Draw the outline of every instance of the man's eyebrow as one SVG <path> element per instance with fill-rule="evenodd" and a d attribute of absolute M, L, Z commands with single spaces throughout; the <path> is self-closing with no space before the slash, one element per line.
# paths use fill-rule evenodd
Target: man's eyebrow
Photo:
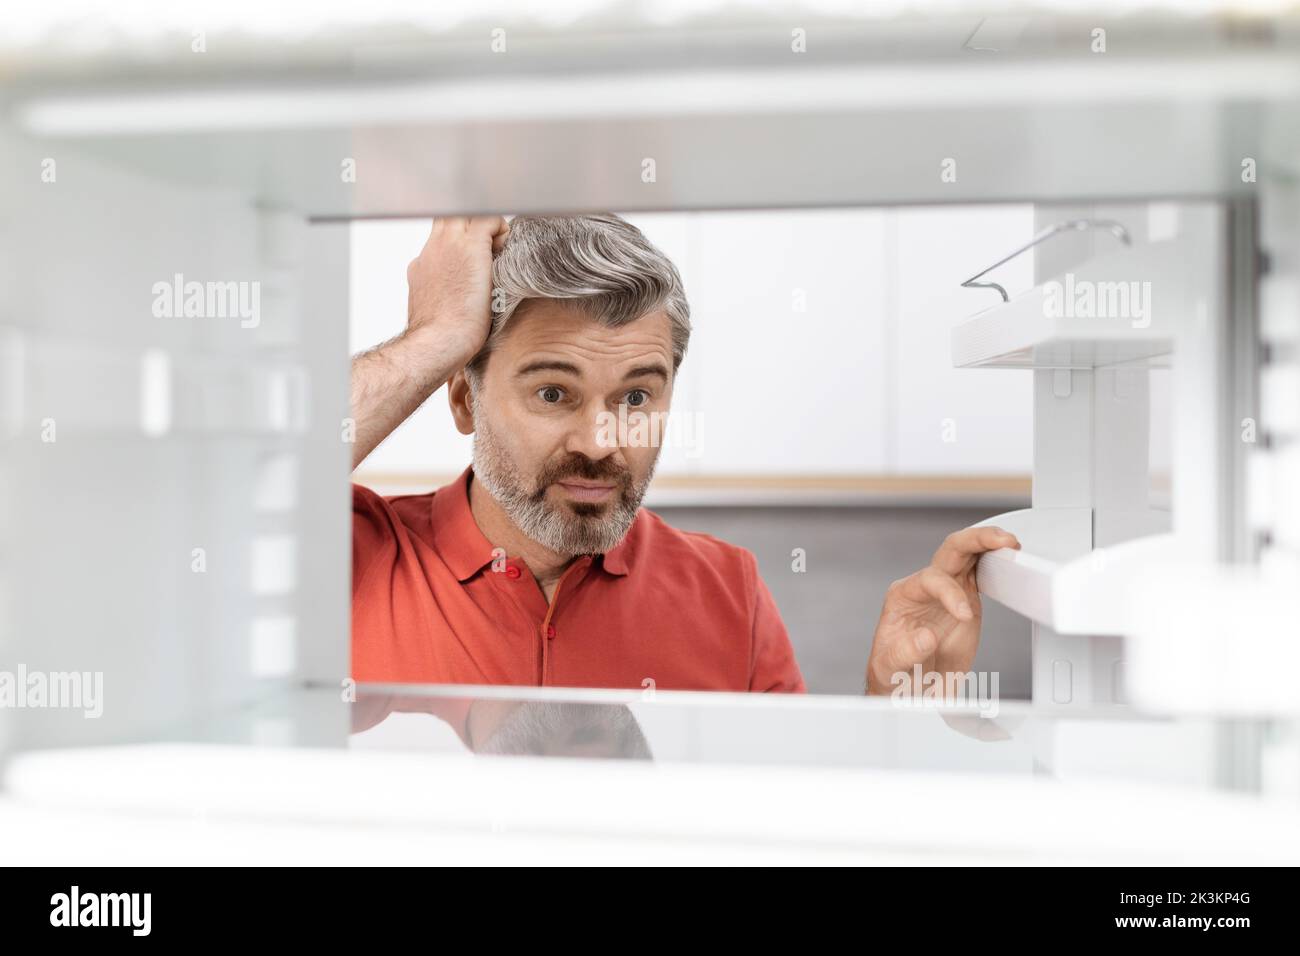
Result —
<path fill-rule="evenodd" d="M 632 369 L 624 376 L 624 381 L 645 376 L 659 376 L 663 381 L 667 382 L 669 377 L 667 370 L 663 365 L 657 363 L 649 365 L 637 367 Z"/>
<path fill-rule="evenodd" d="M 524 365 L 515 372 L 515 377 L 522 377 L 532 373 L 543 371 L 562 372 L 581 378 L 581 371 L 577 366 L 568 362 L 557 360 L 537 360 Z M 624 381 L 646 376 L 657 376 L 666 382 L 669 378 L 668 371 L 664 365 L 657 363 L 635 367 L 627 372 L 624 377 Z"/>
<path fill-rule="evenodd" d="M 581 373 L 577 366 L 571 363 L 557 360 L 538 360 L 525 365 L 515 372 L 515 377 L 521 377 L 534 372 L 543 371 L 563 372 L 581 378 Z"/>

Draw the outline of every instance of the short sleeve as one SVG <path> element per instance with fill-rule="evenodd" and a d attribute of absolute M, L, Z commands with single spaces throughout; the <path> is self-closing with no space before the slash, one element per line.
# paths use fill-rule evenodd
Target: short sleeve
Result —
<path fill-rule="evenodd" d="M 393 525 L 394 518 L 388 505 L 380 495 L 361 485 L 353 484 L 352 571 L 352 593 L 355 598 L 367 571 L 384 553 L 395 551 L 396 537 Z"/>
<path fill-rule="evenodd" d="M 754 579 L 755 597 L 753 623 L 753 663 L 749 690 L 753 692 L 805 693 L 806 688 L 787 632 L 774 599 L 758 572 L 755 563 Z"/>

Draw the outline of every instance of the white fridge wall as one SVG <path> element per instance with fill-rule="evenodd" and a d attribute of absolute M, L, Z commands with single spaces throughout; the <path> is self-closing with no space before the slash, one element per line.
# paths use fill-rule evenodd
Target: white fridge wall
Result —
<path fill-rule="evenodd" d="M 102 717 L 88 720 L 81 709 L 16 708 L 8 712 L 10 744 L 30 746 L 151 736 L 312 674 L 345 677 L 347 624 L 346 503 L 341 484 L 310 480 L 324 469 L 346 474 L 347 450 L 339 431 L 346 409 L 346 229 L 307 226 L 304 220 L 259 208 L 236 191 L 182 186 L 124 171 L 63 144 L 36 143 L 5 132 L 3 260 L 7 263 L 0 317 L 5 353 L 3 467 L 5 552 L 0 605 L 0 670 L 102 675 Z M 156 283 L 173 283 L 179 274 L 185 282 L 237 282 L 260 306 L 246 315 L 159 316 Z"/>

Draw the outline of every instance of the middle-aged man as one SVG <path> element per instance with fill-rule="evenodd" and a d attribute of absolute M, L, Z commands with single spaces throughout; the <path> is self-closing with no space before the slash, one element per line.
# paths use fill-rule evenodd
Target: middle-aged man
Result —
<path fill-rule="evenodd" d="M 572 217 L 448 218 L 437 220 L 422 251 L 408 267 L 409 305 L 405 332 L 353 360 L 351 393 L 355 430 L 354 467 L 444 383 L 457 429 L 474 436 L 472 464 L 455 482 L 432 493 L 386 497 L 354 484 L 352 672 L 357 681 L 799 692 L 806 689 L 785 628 L 751 553 L 707 535 L 676 530 L 640 506 L 660 452 L 651 442 L 610 441 L 606 413 L 667 413 L 691 329 L 684 291 L 675 266 L 631 225 L 611 214 Z M 973 568 L 984 550 L 1019 546 L 1012 534 L 980 526 L 949 535 L 928 566 L 890 585 L 874 636 L 864 682 L 868 693 L 891 693 L 900 674 L 963 674 L 971 668 L 979 641 L 980 605 Z"/>

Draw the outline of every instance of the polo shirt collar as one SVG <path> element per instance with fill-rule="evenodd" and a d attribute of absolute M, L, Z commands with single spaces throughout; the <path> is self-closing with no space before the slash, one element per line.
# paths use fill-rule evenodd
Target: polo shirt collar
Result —
<path fill-rule="evenodd" d="M 611 549 L 604 553 L 601 559 L 601 565 L 606 572 L 618 576 L 626 576 L 629 572 L 629 560 L 631 556 L 633 537 L 640 522 L 640 513 L 639 511 L 631 526 L 620 541 Z"/>
<path fill-rule="evenodd" d="M 479 528 L 472 514 L 469 499 L 469 485 L 472 475 L 472 466 L 467 468 L 455 481 L 433 493 L 431 505 L 432 538 L 437 551 L 452 572 L 463 584 L 493 561 L 493 546 Z M 630 530 L 618 544 L 603 555 L 600 563 L 605 571 L 616 576 L 625 576 L 630 572 L 629 561 L 633 537 L 641 518 L 639 513 Z"/>
<path fill-rule="evenodd" d="M 450 570 L 463 583 L 493 561 L 493 546 L 478 527 L 470 508 L 468 487 L 473 468 L 467 468 L 454 482 L 436 491 L 432 497 L 431 510 L 432 538 L 437 551 Z"/>

